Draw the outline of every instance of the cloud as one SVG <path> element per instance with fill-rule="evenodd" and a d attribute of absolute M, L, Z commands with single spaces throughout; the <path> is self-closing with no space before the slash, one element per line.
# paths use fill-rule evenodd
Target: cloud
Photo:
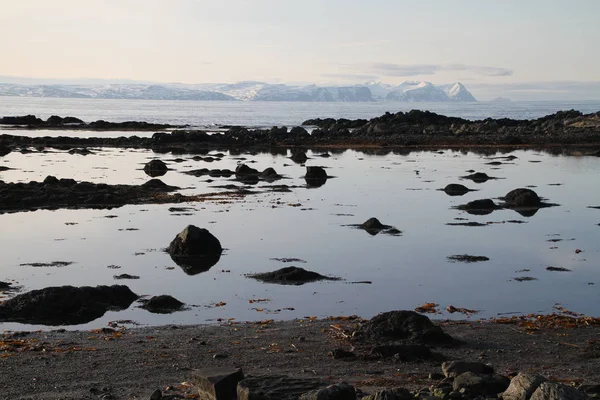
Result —
<path fill-rule="evenodd" d="M 507 68 L 484 66 L 476 66 L 461 64 L 406 64 L 380 63 L 360 64 L 353 65 L 347 64 L 342 66 L 342 68 L 351 69 L 366 74 L 376 74 L 381 76 L 394 77 L 406 77 L 428 75 L 434 75 L 439 72 L 452 71 L 457 71 L 468 72 L 476 75 L 494 77 L 509 76 L 513 75 L 514 71 Z"/>
<path fill-rule="evenodd" d="M 376 80 L 380 77 L 377 75 L 364 74 L 338 73 L 329 73 L 325 74 L 321 74 L 320 76 L 328 78 L 333 78 L 345 80 L 362 81 L 360 82 L 367 81 Z"/>

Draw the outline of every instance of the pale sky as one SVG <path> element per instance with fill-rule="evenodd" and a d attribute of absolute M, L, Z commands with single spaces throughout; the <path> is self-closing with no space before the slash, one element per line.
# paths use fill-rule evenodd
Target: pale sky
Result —
<path fill-rule="evenodd" d="M 295 0 L 0 0 L 0 75 L 43 78 L 92 78 L 194 83 L 257 80 L 275 83 L 355 84 L 373 80 L 394 84 L 407 80 L 424 80 L 439 84 L 460 81 L 475 93 L 488 91 L 533 93 L 548 90 L 579 90 L 595 85 L 595 92 L 587 97 L 600 99 L 600 0 L 590 0 Z"/>

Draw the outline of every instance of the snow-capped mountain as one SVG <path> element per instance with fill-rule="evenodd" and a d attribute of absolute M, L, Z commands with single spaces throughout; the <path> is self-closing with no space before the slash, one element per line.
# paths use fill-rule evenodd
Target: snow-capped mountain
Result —
<path fill-rule="evenodd" d="M 405 81 L 398 85 L 391 85 L 378 82 L 369 82 L 365 84 L 350 86 L 319 86 L 315 85 L 297 86 L 282 84 L 271 84 L 254 81 L 245 81 L 232 84 L 209 83 L 203 84 L 183 84 L 179 83 L 159 84 L 132 83 L 76 85 L 59 84 L 41 85 L 0 84 L 0 96 L 83 98 L 165 100 L 209 100 L 274 101 L 335 102 L 360 102 L 383 101 L 423 102 L 477 101 L 461 83 L 439 86 L 423 81 Z"/>

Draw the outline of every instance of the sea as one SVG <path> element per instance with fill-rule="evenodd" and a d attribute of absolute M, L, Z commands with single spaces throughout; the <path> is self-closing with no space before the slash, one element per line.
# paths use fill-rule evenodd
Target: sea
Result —
<path fill-rule="evenodd" d="M 430 317 L 440 319 L 481 319 L 569 311 L 600 317 L 600 209 L 600 190 L 595 183 L 600 172 L 600 158 L 581 151 L 562 156 L 538 150 L 521 150 L 486 153 L 445 149 L 433 151 L 309 151 L 306 165 L 293 163 L 288 152 L 228 152 L 211 162 L 195 160 L 192 154 L 160 154 L 141 149 L 93 148 L 90 156 L 71 154 L 63 150 L 14 151 L 0 159 L 0 165 L 12 168 L 0 173 L 0 179 L 6 182 L 42 181 L 47 175 L 108 184 L 141 184 L 150 179 L 143 171 L 144 163 L 159 157 L 171 169 L 159 179 L 187 194 L 224 191 L 223 185 L 243 186 L 232 178 L 193 177 L 182 172 L 200 168 L 233 169 L 242 162 L 260 170 L 272 167 L 284 178 L 274 183 L 291 186 L 291 192 L 273 192 L 265 181 L 246 188 L 254 192 L 241 199 L 176 204 L 185 211 L 171 209 L 175 205 L 132 205 L 106 210 L 45 210 L 0 214 L 2 258 L 0 281 L 10 282 L 20 291 L 0 293 L 1 301 L 30 290 L 62 285 L 87 286 L 125 284 L 142 297 L 168 294 L 187 304 L 186 310 L 169 314 L 153 314 L 140 308 L 137 302 L 124 311 L 110 311 L 97 320 L 65 328 L 84 329 L 101 327 L 115 321 L 132 325 L 203 324 L 356 315 L 367 318 L 388 310 L 413 309 L 432 302 Z M 214 128 L 227 124 L 255 127 L 292 126 L 314 117 L 372 118 L 383 113 L 420 109 L 471 119 L 498 118 L 536 118 L 568 108 L 588 113 L 600 111 L 600 102 L 420 103 L 267 103 L 11 98 L 0 98 L 0 116 L 33 114 L 43 118 L 55 115 L 112 121 L 136 120 Z M 218 238 L 225 250 L 217 264 L 207 271 L 188 275 L 163 250 L 189 223 L 207 229 Z M 486 215 L 471 215 L 457 207 L 472 200 L 488 198 L 498 202 L 509 190 L 528 186 L 554 206 L 523 215 L 511 210 L 498 210 Z M 261 283 L 249 275 L 267 272 L 292 265 L 342 279 L 295 286 Z M 398 235 L 370 234 L 353 226 L 374 217 L 402 232 Z M 321 187 L 308 187 L 304 180 L 305 166 L 323 166 L 331 178 Z M 461 183 L 474 190 L 462 196 L 449 196 L 440 190 L 450 183 Z M 56 328 L 4 322 L 0 330 L 28 330 Z M 472 171 L 484 172 L 495 179 L 479 184 L 464 178 Z M 42 135 L 54 133 L 1 128 L 0 134 Z M 451 259 L 464 254 L 488 257 L 487 261 L 467 263 Z M 115 134 L 111 132 L 58 132 L 62 135 L 94 136 Z M 119 274 L 129 274 L 139 279 L 115 280 Z M 146 132 L 121 132 L 118 136 L 151 134 Z M 450 314 L 451 306 L 471 312 Z"/>

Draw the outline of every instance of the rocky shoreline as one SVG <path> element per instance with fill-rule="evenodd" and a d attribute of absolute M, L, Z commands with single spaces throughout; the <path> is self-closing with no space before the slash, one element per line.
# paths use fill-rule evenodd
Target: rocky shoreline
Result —
<path fill-rule="evenodd" d="M 16 332 L 4 334 L 1 340 L 3 373 L 0 377 L 0 399 L 140 399 L 214 398 L 214 391 L 236 390 L 240 399 L 426 399 L 430 400 L 498 398 L 498 392 L 504 400 L 551 399 L 584 399 L 598 396 L 599 348 L 597 341 L 599 328 L 595 319 L 558 316 L 504 319 L 489 321 L 437 321 L 432 325 L 426 317 L 407 311 L 386 313 L 366 321 L 351 316 L 317 320 L 311 317 L 283 322 L 263 321 L 251 323 L 228 322 L 221 325 L 203 326 L 169 326 L 126 329 L 116 321 L 108 327 L 87 331 Z M 546 386 L 536 395 L 536 389 L 547 379 Z M 368 332 L 366 341 L 360 332 Z M 222 395 L 218 399 L 236 398 Z"/>

